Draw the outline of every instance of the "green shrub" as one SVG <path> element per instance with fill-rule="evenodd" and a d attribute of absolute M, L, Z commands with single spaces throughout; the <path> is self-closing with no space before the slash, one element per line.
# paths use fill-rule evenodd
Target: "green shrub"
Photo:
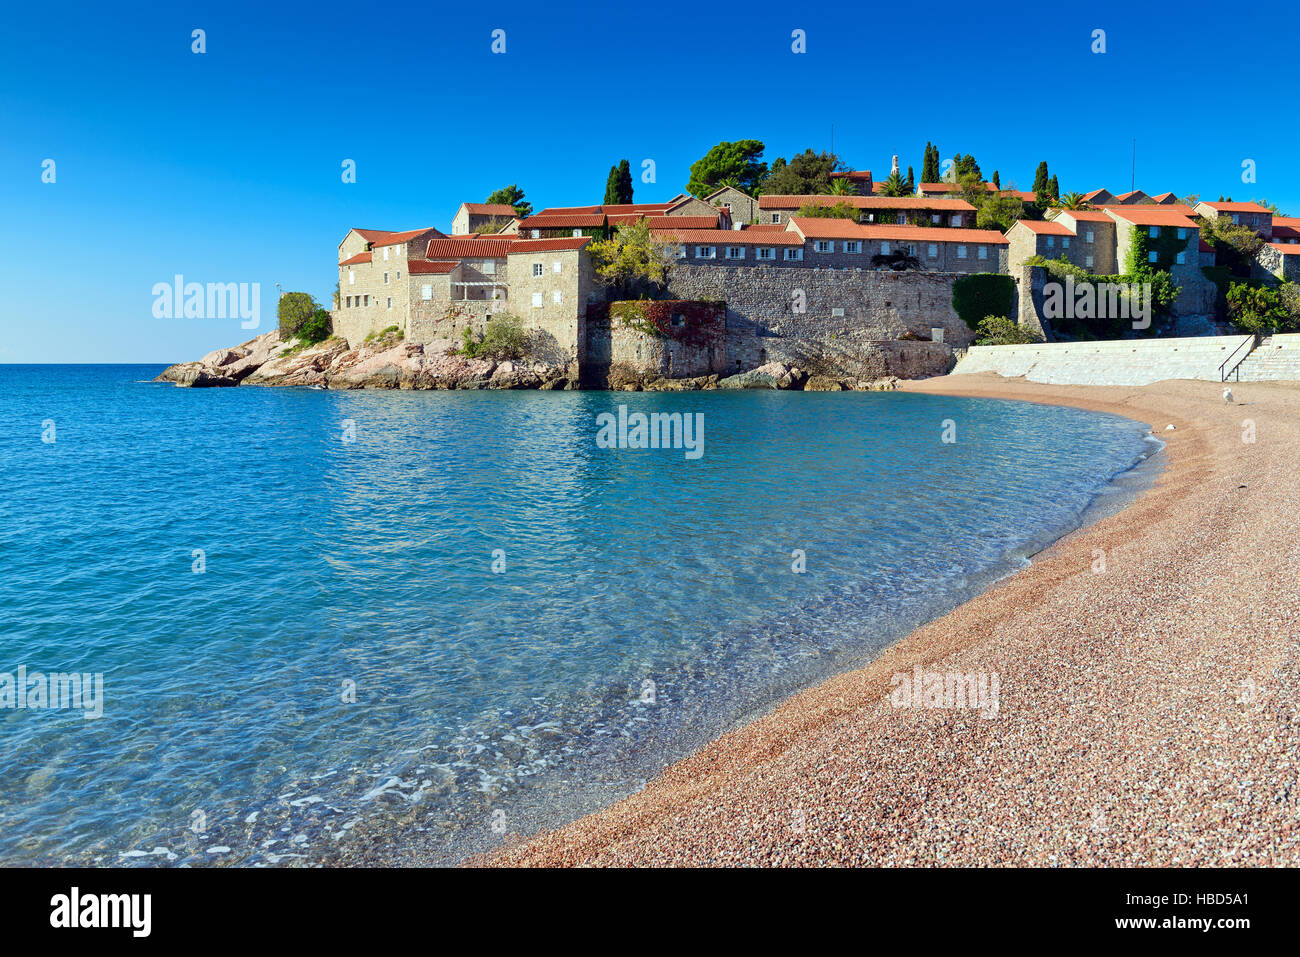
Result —
<path fill-rule="evenodd" d="M 980 273 L 962 277 L 953 283 L 952 305 L 959 317 L 973 330 L 977 330 L 980 321 L 990 315 L 1010 315 L 1015 303 L 1016 287 L 1013 278 L 1007 275 L 991 273 Z"/>
<path fill-rule="evenodd" d="M 332 331 L 332 324 L 329 312 L 318 307 L 305 322 L 298 329 L 298 337 L 314 344 L 322 341 L 329 337 Z"/>
<path fill-rule="evenodd" d="M 279 330 L 282 341 L 288 341 L 301 335 L 302 327 L 309 322 L 320 307 L 309 294 L 302 292 L 291 292 L 283 294 L 278 303 L 277 312 Z"/>
<path fill-rule="evenodd" d="M 1000 315 L 988 315 L 979 321 L 976 328 L 976 345 L 1015 345 L 1041 342 L 1042 338 L 1030 329 L 1022 327 L 1008 317 Z"/>
<path fill-rule="evenodd" d="M 503 313 L 491 317 L 482 336 L 477 338 L 468 326 L 463 331 L 463 344 L 459 353 L 474 358 L 521 359 L 526 354 L 528 337 L 519 318 L 509 313 Z"/>

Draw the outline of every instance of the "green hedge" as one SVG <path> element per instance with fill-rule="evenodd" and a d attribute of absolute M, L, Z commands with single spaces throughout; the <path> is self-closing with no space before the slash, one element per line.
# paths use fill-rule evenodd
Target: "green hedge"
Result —
<path fill-rule="evenodd" d="M 991 273 L 979 273 L 959 278 L 953 283 L 952 307 L 971 330 L 976 330 L 981 320 L 990 315 L 1010 316 L 1015 303 L 1016 287 L 1013 278 L 1007 275 Z"/>

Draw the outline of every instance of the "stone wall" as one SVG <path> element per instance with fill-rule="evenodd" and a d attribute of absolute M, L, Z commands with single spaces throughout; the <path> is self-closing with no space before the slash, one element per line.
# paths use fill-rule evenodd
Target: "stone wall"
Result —
<path fill-rule="evenodd" d="M 1284 253 L 1272 244 L 1264 244 L 1255 257 L 1252 269 L 1255 278 L 1274 277 L 1287 281 L 1295 282 L 1300 281 L 1300 254 L 1290 252 Z"/>
<path fill-rule="evenodd" d="M 974 335 L 952 308 L 952 284 L 959 274 L 924 272 L 893 272 L 771 267 L 695 266 L 679 265 L 672 274 L 669 291 L 677 299 L 726 301 L 726 371 L 744 371 L 774 361 L 794 365 L 811 374 L 839 374 L 868 377 L 890 374 L 909 377 L 941 374 L 952 364 L 952 346 L 966 346 Z M 941 330 L 942 343 L 930 342 L 934 329 Z"/>
<path fill-rule="evenodd" d="M 619 303 L 590 308 L 588 316 L 583 364 L 583 382 L 595 385 L 608 377 L 610 367 L 618 365 L 641 375 L 660 375 L 670 378 L 684 378 L 727 373 L 726 360 L 726 309 L 722 303 L 691 303 L 675 301 L 659 301 L 650 306 L 666 313 L 669 317 L 661 334 L 655 334 L 653 321 L 630 322 L 620 314 Z M 638 303 L 627 303 L 634 309 Z"/>

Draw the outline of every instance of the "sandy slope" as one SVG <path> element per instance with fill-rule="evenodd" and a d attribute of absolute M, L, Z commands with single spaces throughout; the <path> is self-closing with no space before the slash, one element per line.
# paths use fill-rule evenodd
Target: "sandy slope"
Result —
<path fill-rule="evenodd" d="M 1126 510 L 1077 533 L 1041 555 L 1034 565 L 898 643 L 867 668 L 829 680 L 672 767 L 641 793 L 553 833 L 543 834 L 494 857 L 491 863 L 531 865 L 912 864 L 1299 864 L 1300 856 L 1298 681 L 1300 677 L 1300 387 L 1287 384 L 1235 384 L 1235 405 L 1226 405 L 1216 383 L 1174 381 L 1141 388 L 1052 387 L 989 376 L 962 376 L 907 383 L 913 391 L 1026 399 L 1116 412 L 1147 422 L 1168 444 L 1168 467 L 1156 486 Z M 997 673 L 1000 709 L 991 721 L 970 710 L 893 708 L 888 698 L 891 677 L 920 663 L 928 670 Z M 1244 421 L 1254 422 L 1256 442 L 1243 442 Z M 1105 572 L 1094 572 L 1098 549 L 1104 553 Z"/>

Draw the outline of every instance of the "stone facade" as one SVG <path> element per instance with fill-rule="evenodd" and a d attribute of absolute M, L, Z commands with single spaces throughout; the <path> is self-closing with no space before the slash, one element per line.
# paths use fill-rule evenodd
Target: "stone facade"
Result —
<path fill-rule="evenodd" d="M 726 210 L 731 224 L 735 225 L 757 223 L 759 215 L 759 205 L 756 199 L 736 188 L 728 186 L 720 189 L 706 197 L 704 201 L 713 206 Z M 675 210 L 673 215 L 685 215 Z"/>
<path fill-rule="evenodd" d="M 1300 245 L 1290 244 L 1264 244 L 1256 255 L 1252 271 L 1257 278 L 1272 277 L 1285 281 L 1300 282 Z"/>
<path fill-rule="evenodd" d="M 670 378 L 684 378 L 729 373 L 726 361 L 726 308 L 721 304 L 711 304 L 676 302 L 659 304 L 672 315 L 667 335 L 652 334 L 611 314 L 618 304 L 589 315 L 586 330 L 583 376 L 584 383 L 598 386 L 607 381 L 611 367 L 620 366 L 638 375 L 658 375 Z"/>
<path fill-rule="evenodd" d="M 1195 206 L 1195 214 L 1211 219 L 1228 218 L 1234 225 L 1245 226 L 1254 230 L 1267 242 L 1273 239 L 1273 215 L 1271 210 L 1258 204 L 1249 203 L 1219 202 L 1202 201 Z"/>

